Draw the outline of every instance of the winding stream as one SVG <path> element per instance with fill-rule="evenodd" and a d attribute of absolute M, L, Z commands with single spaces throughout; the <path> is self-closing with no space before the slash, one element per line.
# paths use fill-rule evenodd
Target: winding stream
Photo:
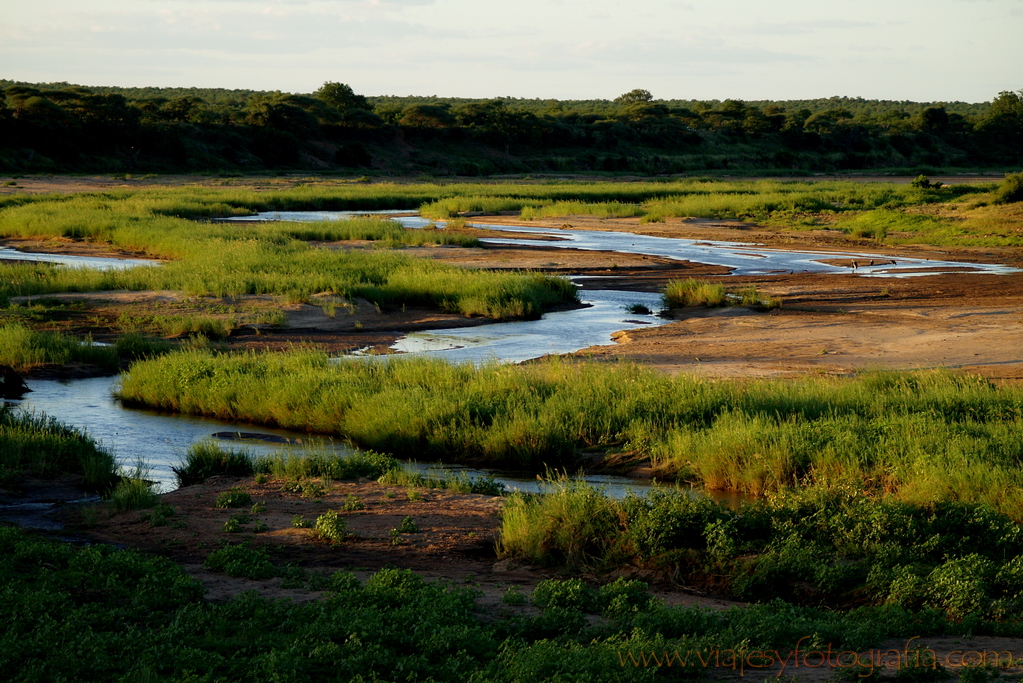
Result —
<path fill-rule="evenodd" d="M 111 396 L 119 381 L 116 376 L 71 380 L 28 380 L 31 391 L 18 403 L 24 411 L 48 414 L 65 424 L 84 430 L 116 457 L 125 468 L 132 469 L 140 459 L 144 464 L 146 479 L 158 482 L 164 492 L 178 487 L 172 468 L 180 463 L 190 445 L 210 438 L 226 449 L 244 449 L 259 455 L 280 452 L 301 454 L 316 450 L 345 454 L 353 452 L 347 443 L 324 436 L 185 415 L 124 407 Z M 534 475 L 425 463 L 408 463 L 408 467 L 426 474 L 443 475 L 444 471 L 465 472 L 471 476 L 493 476 L 509 489 L 531 492 L 539 491 L 539 484 Z M 649 482 L 606 475 L 588 475 L 584 478 L 592 484 L 605 487 L 610 495 L 621 497 L 630 491 L 640 492 L 649 488 Z"/>
<path fill-rule="evenodd" d="M 27 382 L 32 391 L 20 403 L 24 410 L 43 412 L 65 423 L 85 430 L 129 468 L 140 460 L 148 470 L 148 478 L 158 481 L 165 492 L 177 486 L 171 468 L 179 463 L 190 445 L 206 438 L 220 439 L 226 447 L 243 447 L 258 454 L 285 451 L 301 452 L 314 448 L 350 453 L 349 445 L 323 437 L 176 414 L 124 408 L 111 397 L 118 378 L 97 378 L 66 381 L 37 380 Z M 677 239 L 611 232 L 472 224 L 490 230 L 532 234 L 546 238 L 542 246 L 646 255 L 727 267 L 737 276 L 793 272 L 858 274 L 867 277 L 906 277 L 948 272 L 1003 273 L 1019 271 L 1007 266 L 891 257 L 859 252 L 782 251 L 749 244 Z M 628 312 L 636 304 L 655 311 L 661 307 L 659 294 L 603 290 L 581 290 L 580 297 L 588 307 L 545 315 L 541 320 L 498 323 L 472 328 L 441 329 L 405 335 L 392 346 L 396 351 L 440 356 L 455 362 L 519 362 L 544 355 L 567 353 L 594 345 L 611 344 L 612 332 L 668 322 L 653 315 Z M 28 253 L 0 248 L 0 259 L 53 262 L 75 267 L 106 269 L 153 265 L 154 261 Z M 352 212 L 272 212 L 239 220 L 332 220 L 370 213 L 394 216 L 406 227 L 421 227 L 430 223 L 408 211 Z M 625 478 L 591 475 L 585 480 L 604 487 L 615 497 L 646 489 L 649 484 Z M 539 490 L 535 477 L 468 469 L 471 475 L 490 474 L 508 487 L 526 491 Z M 536 245 L 537 241 L 518 238 L 483 238 L 485 244 Z M 241 440 L 224 436 L 241 432 L 259 434 L 262 438 Z M 845 259 L 857 260 L 857 269 L 825 262 Z M 424 472 L 436 472 L 437 465 L 413 465 Z"/>

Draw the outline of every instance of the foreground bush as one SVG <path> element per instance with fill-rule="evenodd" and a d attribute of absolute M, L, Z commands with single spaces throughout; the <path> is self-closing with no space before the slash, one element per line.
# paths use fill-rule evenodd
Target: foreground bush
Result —
<path fill-rule="evenodd" d="M 950 502 L 914 505 L 872 498 L 849 488 L 812 488 L 746 503 L 735 511 L 685 490 L 658 488 L 646 496 L 615 500 L 582 483 L 563 480 L 546 484 L 546 493 L 534 496 L 512 495 L 503 509 L 500 551 L 504 557 L 518 557 L 542 565 L 606 571 L 631 562 L 662 568 L 685 584 L 723 590 L 741 600 L 766 601 L 776 598 L 819 606 L 896 605 L 911 611 L 934 610 L 955 621 L 975 619 L 1016 620 L 1023 616 L 1023 526 L 983 504 Z M 582 585 L 558 584 L 556 593 L 548 585 L 534 596 L 534 603 L 555 606 L 593 601 Z"/>
<path fill-rule="evenodd" d="M 204 602 L 202 585 L 168 560 L 104 546 L 74 546 L 36 538 L 18 529 L 0 527 L 0 663 L 7 681 L 73 680 L 386 681 L 400 671 L 404 680 L 520 682 L 554 680 L 620 683 L 701 678 L 705 669 L 698 657 L 730 649 L 790 651 L 797 642 L 857 650 L 877 646 L 887 638 L 940 635 L 1022 635 L 1018 620 L 951 622 L 927 607 L 915 612 L 899 605 L 838 611 L 801 607 L 779 601 L 722 611 L 690 607 L 668 607 L 651 598 L 637 582 L 617 581 L 594 591 L 574 582 L 548 581 L 536 600 L 543 610 L 535 616 L 491 615 L 478 609 L 474 590 L 441 582 L 431 583 L 406 570 L 384 569 L 363 582 L 343 571 L 319 580 L 314 590 L 327 591 L 326 599 L 297 602 L 267 600 L 250 591 L 222 602 Z M 294 572 L 274 565 L 272 553 L 246 546 L 228 546 L 211 552 L 206 563 L 211 569 L 258 580 Z M 666 651 L 683 657 L 670 667 L 652 665 L 651 654 L 662 660 Z M 601 611 L 603 619 L 587 620 L 586 611 Z"/>

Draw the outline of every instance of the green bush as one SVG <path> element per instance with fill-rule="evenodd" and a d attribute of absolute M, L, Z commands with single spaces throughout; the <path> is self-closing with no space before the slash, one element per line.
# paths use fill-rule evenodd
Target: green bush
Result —
<path fill-rule="evenodd" d="M 314 529 L 315 534 L 320 538 L 332 544 L 338 544 L 343 543 L 347 535 L 347 525 L 344 518 L 334 511 L 329 511 L 316 518 Z"/>
<path fill-rule="evenodd" d="M 548 609 L 555 608 L 580 610 L 585 612 L 594 611 L 598 604 L 598 597 L 596 592 L 580 579 L 551 579 L 538 582 L 530 596 L 530 600 L 533 605 L 542 609 Z"/>
<path fill-rule="evenodd" d="M 258 548 L 254 548 L 246 544 L 227 545 L 210 553 L 204 562 L 204 566 L 211 571 L 226 573 L 230 576 L 241 577 L 253 579 L 267 579 L 276 575 L 276 571 L 265 550 Z"/>
<path fill-rule="evenodd" d="M 351 494 L 347 494 L 343 503 L 342 508 L 345 511 L 353 511 L 365 509 L 365 505 L 359 496 Z"/>
<path fill-rule="evenodd" d="M 251 495 L 241 489 L 233 488 L 217 495 L 215 502 L 215 507 L 220 508 L 234 508 L 250 506 L 252 503 Z"/>
<path fill-rule="evenodd" d="M 1005 179 L 994 192 L 994 202 L 1002 204 L 1007 203 L 1011 203 L 1023 201 L 1023 173 L 1008 174 Z"/>
<path fill-rule="evenodd" d="M 420 529 L 415 523 L 411 516 L 405 516 L 396 529 L 400 533 L 406 533 L 410 534 L 419 533 Z"/>
<path fill-rule="evenodd" d="M 629 580 L 619 577 L 613 582 L 602 586 L 598 589 L 596 600 L 601 609 L 603 615 L 610 618 L 619 618 L 636 613 L 642 612 L 650 603 L 652 597 L 648 591 L 648 583 L 636 580 Z"/>

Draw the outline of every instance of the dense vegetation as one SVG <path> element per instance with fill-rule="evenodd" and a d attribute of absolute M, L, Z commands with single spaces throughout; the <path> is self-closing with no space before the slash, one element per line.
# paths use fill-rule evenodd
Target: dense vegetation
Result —
<path fill-rule="evenodd" d="M 312 95 L 209 89 L 86 88 L 65 83 L 35 84 L 0 81 L 0 171 L 248 171 L 270 169 L 367 169 L 400 174 L 473 175 L 514 172 L 622 172 L 650 174 L 748 170 L 777 173 L 873 169 L 1002 168 L 1023 162 L 1023 96 L 1006 90 L 984 104 L 887 102 L 847 98 L 781 102 L 655 100 L 647 91 L 635 90 L 612 101 L 482 100 L 418 97 L 362 97 L 341 83 L 329 83 Z"/>
<path fill-rule="evenodd" d="M 310 352 L 252 355 L 217 355 L 202 350 L 175 353 L 135 365 L 123 380 L 119 395 L 130 404 L 341 435 L 360 445 L 403 457 L 533 467 L 572 465 L 579 449 L 598 448 L 651 459 L 658 472 L 708 488 L 760 493 L 794 487 L 842 482 L 909 502 L 980 501 L 1017 519 L 1023 519 L 1019 462 L 1023 454 L 1023 393 L 1016 389 L 994 387 L 983 379 L 941 372 L 871 373 L 845 380 L 815 378 L 789 382 L 715 383 L 684 375 L 669 377 L 631 365 L 612 366 L 554 361 L 519 367 L 455 365 L 428 359 L 395 359 L 388 362 L 331 362 L 325 354 Z"/>
<path fill-rule="evenodd" d="M 934 610 L 952 619 L 1018 619 L 1023 611 L 1023 526 L 983 504 L 956 502 L 912 504 L 868 496 L 854 486 L 813 486 L 747 502 L 733 510 L 685 491 L 658 487 L 648 496 L 615 500 L 582 483 L 565 481 L 549 483 L 544 495 L 527 497 L 515 493 L 505 507 L 500 545 L 504 555 L 527 559 L 538 564 L 607 571 L 632 562 L 665 569 L 683 583 L 726 593 L 739 599 L 761 602 L 777 599 L 803 604 L 846 608 L 859 605 L 898 605 L 911 611 Z"/>
<path fill-rule="evenodd" d="M 755 650 L 778 650 L 783 659 L 801 639 L 805 651 L 833 646 L 838 650 L 873 647 L 891 635 L 1019 635 L 1019 623 L 986 621 L 977 617 L 957 623 L 928 607 L 914 613 L 899 605 L 859 608 L 843 613 L 776 602 L 719 612 L 699 608 L 667 607 L 652 599 L 642 582 L 620 580 L 593 590 L 578 580 L 540 582 L 529 597 L 540 611 L 531 615 L 480 612 L 473 587 L 427 582 L 407 570 L 384 569 L 362 582 L 346 571 L 323 577 L 293 568 L 282 573 L 292 586 L 328 591 L 326 599 L 300 603 L 264 599 L 248 592 L 221 604 L 203 602 L 203 586 L 169 561 L 102 546 L 78 547 L 39 539 L 12 528 L 0 528 L 0 663 L 8 680 L 287 681 L 399 680 L 420 681 L 619 681 L 686 680 L 701 676 L 707 668 L 694 653 L 748 653 Z M 259 579 L 278 574 L 265 551 L 231 545 L 210 554 L 208 568 Z M 677 651 L 679 658 L 669 667 L 641 664 L 651 652 L 658 658 Z M 900 674 L 931 673 L 935 671 L 908 665 Z M 508 603 L 520 602 L 524 596 L 510 593 Z"/>

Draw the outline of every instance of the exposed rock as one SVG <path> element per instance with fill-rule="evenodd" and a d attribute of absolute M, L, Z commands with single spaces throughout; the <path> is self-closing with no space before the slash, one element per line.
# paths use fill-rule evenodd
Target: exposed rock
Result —
<path fill-rule="evenodd" d="M 25 383 L 21 376 L 10 366 L 0 365 L 0 398 L 5 399 L 20 399 L 26 393 L 31 391 Z"/>

